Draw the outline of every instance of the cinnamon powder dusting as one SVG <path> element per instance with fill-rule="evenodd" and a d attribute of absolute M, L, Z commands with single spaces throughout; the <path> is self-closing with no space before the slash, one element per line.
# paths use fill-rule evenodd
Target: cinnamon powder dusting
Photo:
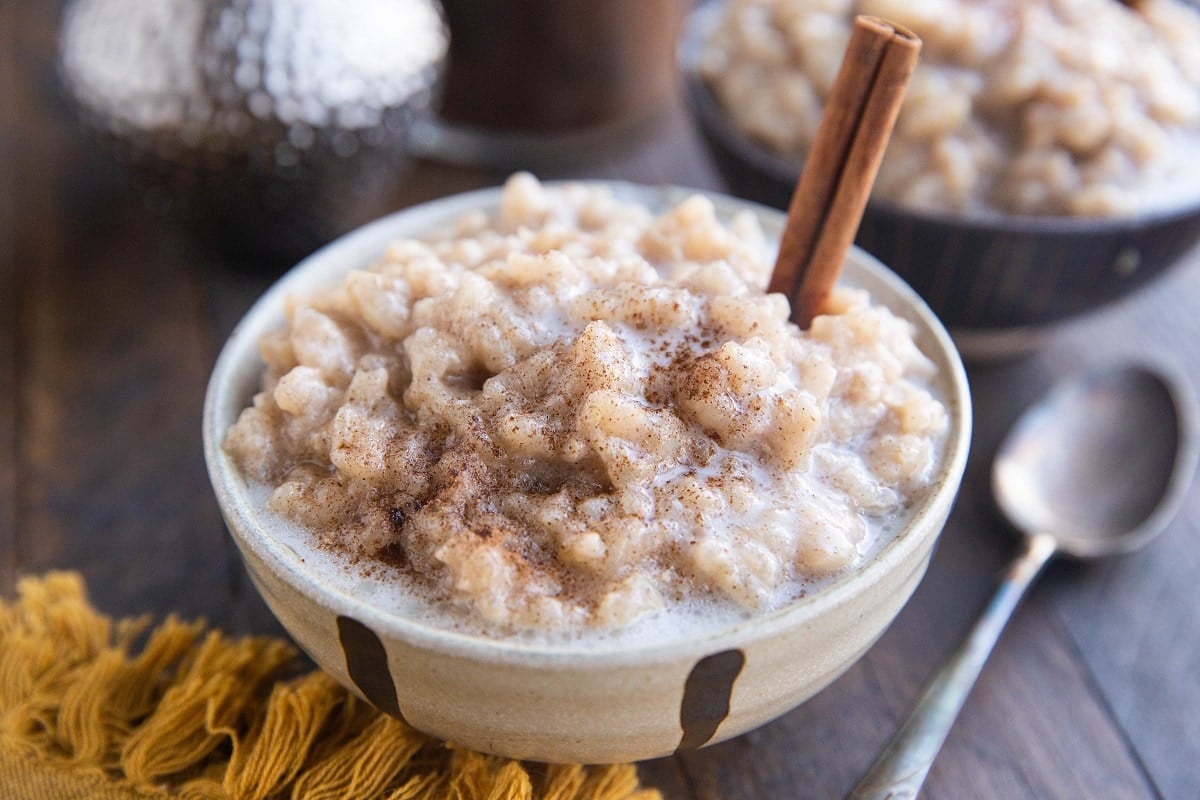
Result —
<path fill-rule="evenodd" d="M 837 289 L 827 311 L 804 333 L 788 321 L 787 301 L 764 292 L 772 249 L 751 216 L 719 221 L 710 201 L 698 196 L 658 214 L 589 185 L 543 186 L 527 174 L 510 178 L 496 210 L 468 215 L 445 230 L 392 244 L 378 262 L 348 274 L 338 288 L 289 302 L 287 326 L 262 342 L 267 365 L 261 391 L 226 436 L 225 448 L 252 480 L 270 487 L 269 508 L 327 548 L 486 632 L 613 630 L 696 601 L 759 613 L 798 597 L 810 582 L 853 567 L 877 541 L 879 531 L 925 489 L 939 461 L 948 416 L 932 389 L 933 367 L 913 343 L 910 325 L 856 290 Z"/>

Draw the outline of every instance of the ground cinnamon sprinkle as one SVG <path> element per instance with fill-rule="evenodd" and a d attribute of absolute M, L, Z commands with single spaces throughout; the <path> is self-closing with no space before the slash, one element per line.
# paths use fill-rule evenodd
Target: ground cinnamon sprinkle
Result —
<path fill-rule="evenodd" d="M 322 547 L 353 562 L 348 566 L 326 562 L 322 575 L 352 593 L 363 591 L 432 622 L 496 636 L 572 638 L 634 629 L 642 622 L 716 624 L 781 607 L 816 582 L 853 567 L 887 536 L 885 525 L 900 520 L 936 470 L 948 415 L 933 389 L 934 367 L 913 342 L 912 327 L 860 291 L 840 288 L 808 332 L 791 325 L 783 296 L 763 293 L 775 248 L 750 214 L 720 220 L 712 201 L 700 195 L 656 212 L 595 185 L 544 186 L 527 174 L 509 180 L 494 211 L 473 213 L 423 239 L 404 240 L 324 294 L 291 300 L 287 326 L 263 340 L 264 388 L 229 432 L 224 446 L 265 498 L 270 511 L 293 524 L 278 531 L 296 549 Z M 381 584 L 355 584 L 365 568 Z"/>

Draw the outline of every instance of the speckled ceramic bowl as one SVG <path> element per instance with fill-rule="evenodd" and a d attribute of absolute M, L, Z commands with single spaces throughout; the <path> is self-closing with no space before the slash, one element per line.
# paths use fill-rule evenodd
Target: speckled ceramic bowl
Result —
<path fill-rule="evenodd" d="M 855 243 L 888 265 L 921 295 L 949 329 L 968 360 L 1029 352 L 1052 326 L 1131 294 L 1170 268 L 1200 240 L 1200 188 L 1195 203 L 1131 218 L 1094 218 L 1011 216 L 975 217 L 910 209 L 887 201 L 871 200 L 865 212 Z M 689 110 L 714 162 L 732 194 L 786 210 L 798 179 L 799 164 L 745 136 L 733 123 L 695 68 L 703 38 L 715 22 L 719 3 L 710 3 L 693 12 L 687 20 L 678 53 Z"/>
<path fill-rule="evenodd" d="M 495 207 L 500 190 L 485 190 L 426 204 L 377 221 L 341 239 L 302 262 L 256 303 L 231 336 L 214 368 L 205 404 L 203 434 L 210 476 L 224 517 L 258 589 L 299 645 L 329 673 L 381 709 L 429 733 L 483 751 L 532 760 L 594 763 L 646 759 L 722 740 L 758 726 L 796 706 L 836 678 L 869 648 L 905 603 L 923 575 L 958 488 L 970 438 L 970 404 L 964 370 L 949 336 L 923 302 L 897 277 L 860 250 L 850 254 L 843 281 L 860 286 L 915 325 L 918 343 L 939 367 L 938 388 L 949 409 L 951 427 L 934 487 L 919 503 L 898 536 L 860 568 L 780 611 L 688 638 L 636 647 L 598 644 L 549 646 L 489 639 L 436 628 L 388 612 L 321 582 L 297 552 L 271 537 L 239 471 L 220 446 L 224 434 L 256 390 L 262 368 L 256 345 L 261 335 L 282 325 L 284 296 L 328 286 L 349 270 L 372 261 L 393 238 L 421 233 L 470 209 Z M 784 221 L 781 213 L 728 197 L 712 196 L 721 216 L 750 208 L 769 234 L 777 236 Z M 690 190 L 610 184 L 616 192 L 659 208 L 681 200 Z"/>

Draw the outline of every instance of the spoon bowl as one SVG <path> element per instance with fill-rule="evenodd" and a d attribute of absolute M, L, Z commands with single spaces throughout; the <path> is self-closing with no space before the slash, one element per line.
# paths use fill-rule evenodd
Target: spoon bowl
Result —
<path fill-rule="evenodd" d="M 1025 536 L 1025 549 L 1009 569 L 988 606 L 960 646 L 930 682 L 909 717 L 849 796 L 852 800 L 916 797 L 936 756 L 1008 619 L 1042 568 L 1057 551 L 1080 559 L 1127 553 L 1145 545 L 1164 529 L 1181 504 L 1195 469 L 1197 457 L 1196 401 L 1186 383 L 1144 366 L 1122 365 L 1096 369 L 1063 380 L 1021 416 L 998 450 L 992 472 L 992 490 L 1003 513 Z"/>
<path fill-rule="evenodd" d="M 1176 511 L 1185 493 L 1196 456 L 1191 417 L 1194 404 L 1182 382 L 1164 378 L 1160 373 L 1136 364 L 1098 369 L 1064 381 L 1021 417 L 1000 447 L 993 466 L 992 489 L 999 506 L 1012 524 L 1024 531 L 1050 534 L 1058 550 L 1075 557 L 1086 558 L 1131 552 L 1158 534 Z"/>

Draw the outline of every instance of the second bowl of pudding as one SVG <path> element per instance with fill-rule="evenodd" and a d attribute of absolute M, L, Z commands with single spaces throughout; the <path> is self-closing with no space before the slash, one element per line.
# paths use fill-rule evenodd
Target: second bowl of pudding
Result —
<path fill-rule="evenodd" d="M 916 289 L 945 323 L 968 358 L 1026 353 L 1052 327 L 1128 296 L 1177 265 L 1200 239 L 1200 67 L 1189 44 L 1200 34 L 1200 11 L 1178 0 L 1139 5 L 1044 2 L 1020 4 L 912 4 L 867 0 L 830 5 L 808 0 L 725 0 L 703 4 L 689 15 L 678 53 L 689 109 L 717 167 L 734 194 L 786 209 L 820 117 L 855 14 L 877 14 L 912 29 L 925 42 L 856 241 Z"/>

